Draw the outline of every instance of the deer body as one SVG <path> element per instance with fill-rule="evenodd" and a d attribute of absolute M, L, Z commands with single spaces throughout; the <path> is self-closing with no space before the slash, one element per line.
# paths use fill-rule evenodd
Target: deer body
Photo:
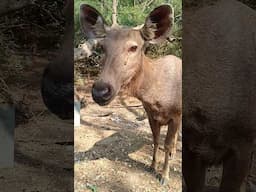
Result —
<path fill-rule="evenodd" d="M 64 15 L 66 20 L 66 24 L 64 33 L 63 42 L 56 58 L 48 64 L 44 71 L 42 80 L 41 85 L 41 94 L 44 102 L 48 109 L 57 116 L 62 119 L 73 119 L 74 101 L 74 80 L 73 53 L 70 49 L 73 45 L 73 12 L 74 0 L 66 0 L 65 6 L 63 10 Z"/>
<path fill-rule="evenodd" d="M 156 121 L 161 125 L 167 125 L 169 121 L 171 121 L 173 115 L 181 113 L 181 75 L 182 71 L 181 60 L 177 57 L 170 55 L 159 59 L 153 60 L 150 59 L 145 56 L 144 57 L 141 69 L 135 76 L 127 87 L 131 94 L 133 96 L 139 99 L 143 104 L 146 110 L 152 117 Z"/>
<path fill-rule="evenodd" d="M 136 75 L 134 80 L 138 82 L 130 82 L 134 84 L 132 84 L 129 90 L 133 90 L 133 95 L 139 99 L 143 104 L 145 110 L 149 119 L 150 126 L 153 134 L 154 150 L 153 156 L 153 160 L 151 166 L 152 169 L 155 170 L 157 161 L 157 152 L 159 144 L 160 131 L 161 125 L 168 125 L 168 130 L 167 135 L 165 141 L 165 162 L 161 180 L 161 182 L 166 182 L 164 181 L 169 175 L 169 166 L 168 162 L 170 153 L 173 157 L 176 152 L 176 146 L 178 134 L 178 130 L 181 129 L 181 121 L 182 95 L 181 91 L 182 73 L 182 64 L 180 59 L 174 56 L 170 55 L 156 60 L 150 60 L 147 58 L 143 59 L 142 69 L 141 72 Z"/>
<path fill-rule="evenodd" d="M 200 192 L 204 191 L 205 179 L 205 171 L 208 166 L 223 164 L 223 170 L 221 182 L 219 189 L 220 192 L 240 192 L 241 187 L 248 174 L 250 165 L 251 153 L 253 149 L 256 136 L 256 104 L 255 100 L 256 90 L 256 48 L 255 44 L 256 24 L 256 12 L 238 1 L 229 1 L 221 0 L 199 9 L 188 9 L 184 12 L 187 19 L 184 20 L 183 37 L 183 59 L 186 66 L 183 70 L 183 154 L 182 158 L 184 180 L 187 186 L 187 192 Z"/>
<path fill-rule="evenodd" d="M 154 147 L 153 160 L 151 166 L 152 170 L 155 170 L 157 161 L 157 152 L 159 143 L 160 129 L 161 125 L 168 125 L 168 129 L 165 141 L 165 159 L 163 171 L 160 178 L 162 184 L 169 176 L 169 156 L 175 154 L 178 131 L 181 126 L 181 78 L 182 74 L 181 69 L 181 59 L 175 56 L 170 55 L 154 60 L 145 56 L 144 52 L 145 42 L 156 42 L 166 38 L 171 27 L 173 16 L 173 12 L 170 6 L 163 5 L 153 10 L 147 18 L 143 28 L 127 28 L 116 26 L 109 28 L 102 17 L 99 12 L 89 5 L 81 5 L 81 9 L 80 16 L 82 28 L 85 34 L 89 38 L 102 38 L 102 45 L 105 55 L 103 62 L 103 68 L 99 80 L 94 83 L 92 90 L 92 96 L 95 102 L 101 105 L 106 105 L 111 102 L 122 88 L 128 89 L 128 93 L 142 101 L 144 107 L 148 117 L 153 136 Z"/>

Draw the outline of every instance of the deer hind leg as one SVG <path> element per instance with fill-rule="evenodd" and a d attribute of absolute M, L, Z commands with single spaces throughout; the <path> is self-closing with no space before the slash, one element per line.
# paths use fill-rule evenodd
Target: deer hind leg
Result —
<path fill-rule="evenodd" d="M 173 151 L 175 154 L 176 150 L 176 147 L 178 135 L 179 130 L 181 126 L 181 115 L 176 115 L 178 116 L 173 117 L 172 121 L 169 122 L 168 127 L 167 135 L 165 141 L 164 150 L 165 148 L 165 157 L 164 166 L 161 178 L 160 180 L 161 184 L 165 184 L 166 180 L 170 179 L 169 178 L 169 159 L 170 153 L 172 157 L 172 155 Z"/>
<path fill-rule="evenodd" d="M 159 123 L 158 123 L 149 115 L 148 115 L 150 126 L 152 131 L 154 147 L 153 152 L 153 159 L 150 167 L 152 172 L 154 172 L 156 170 L 157 160 L 158 160 L 157 157 L 157 153 L 159 146 L 160 131 L 160 127 Z"/>

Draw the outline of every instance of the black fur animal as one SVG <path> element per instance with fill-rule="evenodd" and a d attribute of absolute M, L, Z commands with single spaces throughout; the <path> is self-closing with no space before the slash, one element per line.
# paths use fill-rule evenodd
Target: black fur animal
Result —
<path fill-rule="evenodd" d="M 67 0 L 66 5 L 63 11 L 66 19 L 66 24 L 65 28 L 63 44 L 59 52 L 59 56 L 52 62 L 48 65 L 44 72 L 42 81 L 41 90 L 42 97 L 45 104 L 50 111 L 55 114 L 62 119 L 73 119 L 74 111 L 73 113 L 74 107 L 74 90 L 73 55 L 73 4 L 74 4 L 73 0 Z"/>
<path fill-rule="evenodd" d="M 240 188 L 248 173 L 252 150 L 256 134 L 256 102 L 255 98 L 256 94 L 256 12 L 238 1 L 231 0 L 229 1 L 220 0 L 216 4 L 195 10 L 191 9 L 184 10 L 184 17 L 183 56 L 183 173 L 188 192 L 202 192 L 205 181 L 205 168 L 211 165 L 223 163 L 223 174 L 219 192 L 240 192 Z"/>

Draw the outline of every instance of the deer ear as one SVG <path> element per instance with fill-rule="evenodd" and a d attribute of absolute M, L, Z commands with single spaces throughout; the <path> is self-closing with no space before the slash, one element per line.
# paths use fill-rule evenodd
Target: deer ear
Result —
<path fill-rule="evenodd" d="M 144 39 L 150 43 L 156 43 L 160 42 L 164 40 L 168 37 L 170 32 L 173 25 L 174 12 L 172 7 L 168 5 L 161 5 L 153 10 L 147 17 L 144 25 L 142 29 L 141 28 L 141 33 Z"/>
<path fill-rule="evenodd" d="M 104 38 L 106 33 L 106 30 L 107 26 L 105 21 L 101 14 L 94 8 L 89 5 L 85 4 L 82 4 L 80 7 L 80 20 L 81 28 L 86 37 L 90 39 L 97 38 Z"/>

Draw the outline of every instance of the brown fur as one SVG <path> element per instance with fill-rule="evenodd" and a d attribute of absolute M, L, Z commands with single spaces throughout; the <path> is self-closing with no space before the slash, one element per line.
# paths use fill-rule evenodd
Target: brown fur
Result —
<path fill-rule="evenodd" d="M 117 94 L 121 87 L 126 87 L 129 91 L 131 95 L 136 97 L 141 100 L 149 118 L 152 131 L 154 133 L 153 137 L 155 146 L 154 159 L 151 166 L 155 169 L 156 167 L 156 156 L 159 140 L 160 130 L 160 126 L 165 125 L 169 125 L 169 134 L 166 138 L 165 145 L 166 155 L 167 157 L 171 153 L 175 154 L 177 135 L 181 125 L 181 60 L 174 56 L 166 56 L 156 60 L 152 60 L 146 57 L 143 52 L 143 42 L 138 31 L 129 29 L 114 29 L 114 32 L 110 31 L 106 38 L 105 46 L 107 50 L 116 50 L 116 54 L 109 56 L 107 53 L 103 70 L 100 77 L 101 81 L 110 83 L 115 89 Z M 135 58 L 132 59 L 134 62 L 126 73 L 127 77 L 123 79 L 120 73 L 123 62 L 127 62 L 126 66 L 130 64 L 130 60 L 124 58 L 130 57 L 119 52 L 119 50 L 123 50 L 123 45 L 130 40 L 137 42 L 139 47 L 141 47 L 141 52 L 137 54 Z M 163 173 L 163 178 L 166 179 L 169 175 L 169 168 L 168 161 L 166 160 Z M 178 125 L 175 127 L 173 126 L 173 122 Z"/>
<path fill-rule="evenodd" d="M 181 60 L 175 56 L 171 55 L 154 60 L 145 56 L 144 51 L 145 41 L 159 42 L 166 37 L 172 25 L 173 14 L 172 9 L 168 6 L 160 6 L 151 12 L 147 18 L 144 27 L 140 29 L 125 28 L 121 27 L 110 28 L 106 28 L 103 22 L 102 27 L 99 31 L 106 31 L 105 37 L 102 43 L 105 51 L 104 67 L 97 83 L 104 82 L 104 85 L 111 85 L 113 94 L 112 99 L 117 95 L 121 88 L 126 89 L 130 95 L 138 98 L 143 104 L 148 116 L 150 125 L 153 135 L 154 149 L 153 160 L 151 166 L 152 170 L 156 168 L 157 158 L 157 152 L 159 144 L 160 131 L 161 125 L 168 125 L 168 132 L 165 141 L 165 161 L 161 181 L 164 182 L 169 176 L 169 154 L 175 155 L 176 150 L 176 146 L 178 131 L 181 127 L 181 101 L 182 97 L 181 92 L 181 85 L 182 67 Z M 90 16 L 90 12 L 98 13 L 92 7 L 85 5 L 82 10 L 91 10 L 88 12 L 83 12 L 82 16 L 86 16 L 84 26 L 89 26 L 95 30 L 85 31 L 88 36 L 92 35 L 97 36 L 97 28 L 100 21 L 104 21 L 99 14 L 97 19 L 99 22 L 97 26 L 89 20 Z M 154 25 L 153 30 L 151 27 L 152 21 L 159 23 Z M 136 51 L 129 51 L 133 46 L 137 47 Z"/>

